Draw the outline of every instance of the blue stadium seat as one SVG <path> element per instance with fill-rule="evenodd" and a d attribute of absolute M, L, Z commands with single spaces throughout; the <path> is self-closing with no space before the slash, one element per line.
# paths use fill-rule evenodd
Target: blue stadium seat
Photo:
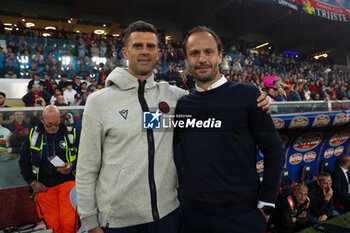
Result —
<path fill-rule="evenodd" d="M 305 165 L 301 167 L 301 182 L 306 185 L 310 184 L 312 181 L 316 180 L 316 176 L 313 175 L 315 174 L 313 174 L 311 166 L 309 164 L 305 164 Z"/>
<path fill-rule="evenodd" d="M 329 162 L 328 160 L 324 160 L 320 163 L 319 168 L 319 173 L 324 172 L 330 174 L 332 173 L 331 167 Z"/>

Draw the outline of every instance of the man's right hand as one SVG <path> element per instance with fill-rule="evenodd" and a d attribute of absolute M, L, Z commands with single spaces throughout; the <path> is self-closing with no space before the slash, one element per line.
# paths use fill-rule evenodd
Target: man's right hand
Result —
<path fill-rule="evenodd" d="M 331 187 L 328 191 L 324 189 L 323 188 L 324 197 L 325 195 L 325 200 L 329 201 L 332 197 L 333 195 L 333 191 Z"/>
<path fill-rule="evenodd" d="M 87 232 L 89 233 L 104 233 L 103 229 L 101 227 L 97 227 L 93 229 L 89 231 Z"/>
<path fill-rule="evenodd" d="M 33 181 L 30 186 L 33 190 L 36 193 L 45 192 L 47 191 L 47 187 L 40 182 L 36 181 Z"/>

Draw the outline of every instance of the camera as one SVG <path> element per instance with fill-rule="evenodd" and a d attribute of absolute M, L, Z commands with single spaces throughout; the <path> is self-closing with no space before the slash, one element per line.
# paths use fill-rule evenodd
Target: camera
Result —
<path fill-rule="evenodd" d="M 41 106 L 42 106 L 42 100 L 37 100 L 36 103 Z"/>

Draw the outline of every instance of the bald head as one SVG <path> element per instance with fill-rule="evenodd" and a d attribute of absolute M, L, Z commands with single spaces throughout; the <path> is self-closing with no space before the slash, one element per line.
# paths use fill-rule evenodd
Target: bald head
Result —
<path fill-rule="evenodd" d="M 60 116 L 60 112 L 58 108 L 56 106 L 52 105 L 49 105 L 45 107 L 42 113 L 42 117 L 40 119 L 41 123 L 42 122 L 47 133 L 51 134 L 55 134 L 58 130 L 61 122 Z"/>
<path fill-rule="evenodd" d="M 53 114 L 56 114 L 60 115 L 60 110 L 56 107 L 58 106 L 52 105 L 48 105 L 43 109 L 42 116 L 43 117 L 45 118 L 45 116 Z"/>

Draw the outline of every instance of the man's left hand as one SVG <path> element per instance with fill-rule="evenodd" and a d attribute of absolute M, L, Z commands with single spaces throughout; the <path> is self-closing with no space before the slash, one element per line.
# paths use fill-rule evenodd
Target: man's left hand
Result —
<path fill-rule="evenodd" d="M 321 215 L 318 219 L 319 223 L 320 222 L 326 221 L 328 217 L 326 216 L 328 215 L 323 214 L 325 215 Z"/>
<path fill-rule="evenodd" d="M 69 174 L 71 171 L 73 166 L 72 163 L 66 163 L 61 167 L 57 168 L 57 171 L 63 174 Z"/>
<path fill-rule="evenodd" d="M 261 90 L 261 95 L 259 96 L 257 100 L 258 104 L 257 106 L 262 108 L 262 110 L 267 110 L 265 111 L 269 114 L 271 114 L 270 104 L 269 97 L 268 97 L 266 92 L 262 92 Z"/>
<path fill-rule="evenodd" d="M 265 214 L 265 213 L 260 207 L 259 209 L 265 218 L 266 220 L 266 224 L 269 220 L 270 216 Z"/>

